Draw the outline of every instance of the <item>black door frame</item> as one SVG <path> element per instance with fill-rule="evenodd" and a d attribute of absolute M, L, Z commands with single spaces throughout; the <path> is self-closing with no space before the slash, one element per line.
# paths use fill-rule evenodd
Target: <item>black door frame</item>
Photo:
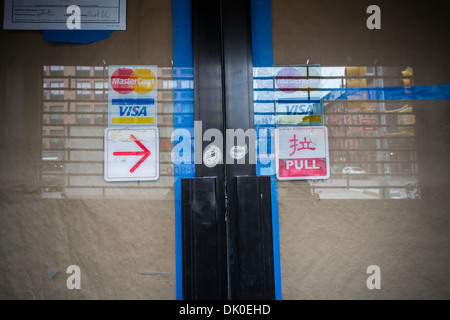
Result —
<path fill-rule="evenodd" d="M 223 162 L 210 167 L 203 163 L 195 165 L 196 179 L 182 179 L 183 271 L 183 295 L 185 299 L 275 299 L 271 211 L 270 179 L 266 177 L 256 177 L 255 149 L 250 145 L 256 143 L 248 135 L 245 142 L 247 152 L 243 165 L 226 156 L 237 143 L 234 138 L 227 143 L 227 133 L 238 129 L 244 131 L 254 128 L 252 60 L 251 0 L 192 0 L 192 29 L 195 120 L 202 122 L 202 136 L 208 129 L 219 129 L 222 133 L 222 152 Z M 202 155 L 209 146 L 210 142 L 202 141 L 202 150 L 194 150 Z"/>

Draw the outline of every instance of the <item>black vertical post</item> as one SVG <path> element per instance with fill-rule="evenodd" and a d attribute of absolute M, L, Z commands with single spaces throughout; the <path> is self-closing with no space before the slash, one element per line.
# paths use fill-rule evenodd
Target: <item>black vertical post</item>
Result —
<path fill-rule="evenodd" d="M 219 253 L 224 242 L 217 227 L 220 223 L 221 217 L 218 208 L 221 204 L 217 201 L 218 195 L 218 186 L 216 178 L 196 178 L 192 179 L 182 179 L 182 206 L 183 217 L 182 221 L 183 265 L 183 295 L 184 299 L 195 300 L 199 299 L 204 300 L 227 299 L 227 285 L 225 269 L 226 261 L 219 259 Z"/>
<path fill-rule="evenodd" d="M 229 294 L 232 300 L 243 299 L 248 300 L 275 299 L 274 265 L 273 254 L 272 223 L 271 196 L 270 177 L 243 176 L 234 178 L 236 202 L 235 215 L 236 222 L 235 237 L 235 242 L 233 248 L 233 271 L 230 275 L 231 286 Z"/>
<path fill-rule="evenodd" d="M 193 56 L 194 90 L 194 113 L 195 121 L 202 126 L 201 136 L 196 136 L 195 146 L 202 146 L 201 150 L 195 149 L 196 156 L 203 160 L 203 152 L 211 142 L 202 142 L 203 134 L 210 129 L 216 129 L 222 132 L 224 127 L 223 112 L 223 81 L 220 1 L 216 0 L 192 0 Z M 220 163 L 214 166 L 206 166 L 202 162 L 195 165 L 196 177 L 215 177 L 216 195 L 216 212 L 209 211 L 208 214 L 217 215 L 216 224 L 218 242 L 216 251 L 210 258 L 212 264 L 217 262 L 218 266 L 216 281 L 209 285 L 218 287 L 217 296 L 210 296 L 209 299 L 227 299 L 227 256 L 225 210 L 225 173 L 224 164 Z M 220 150 L 224 149 L 222 143 Z"/>
<path fill-rule="evenodd" d="M 239 141 L 231 135 L 232 131 L 239 130 L 246 131 L 254 128 L 252 70 L 251 13 L 250 0 L 228 0 L 222 2 L 222 27 L 223 45 L 225 108 L 225 124 L 227 132 L 225 155 L 230 160 L 226 162 L 227 196 L 227 227 L 229 283 L 229 299 L 240 299 L 242 280 L 240 276 L 239 248 L 240 242 L 239 232 L 244 226 L 239 225 L 241 218 L 237 209 L 238 205 L 235 180 L 236 176 L 246 175 L 251 176 L 256 175 L 255 155 L 253 147 L 255 143 L 251 136 L 247 136 L 245 142 Z M 244 164 L 239 164 L 238 159 L 234 159 L 229 156 L 235 147 L 247 150 Z M 254 227 L 249 224 L 245 227 Z"/>

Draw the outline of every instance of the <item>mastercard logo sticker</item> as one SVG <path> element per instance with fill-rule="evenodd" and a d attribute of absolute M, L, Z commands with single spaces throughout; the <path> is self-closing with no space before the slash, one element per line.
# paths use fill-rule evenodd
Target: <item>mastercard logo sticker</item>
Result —
<path fill-rule="evenodd" d="M 138 68 L 134 69 L 126 68 L 118 68 L 111 76 L 111 86 L 117 93 L 122 94 L 128 94 L 132 92 L 139 94 L 146 94 L 152 91 L 156 84 L 156 77 L 154 73 L 150 70 L 146 68 Z"/>
<path fill-rule="evenodd" d="M 301 88 L 302 82 L 301 75 L 299 71 L 295 68 L 287 67 L 280 70 L 275 78 L 276 84 L 278 88 L 282 91 L 286 93 L 293 93 Z"/>
<path fill-rule="evenodd" d="M 301 67 L 297 68 L 291 67 L 285 67 L 280 70 L 277 74 L 275 78 L 275 82 L 277 87 L 281 92 L 289 94 L 296 93 L 302 89 L 316 90 L 321 88 L 320 73 L 320 67 Z"/>

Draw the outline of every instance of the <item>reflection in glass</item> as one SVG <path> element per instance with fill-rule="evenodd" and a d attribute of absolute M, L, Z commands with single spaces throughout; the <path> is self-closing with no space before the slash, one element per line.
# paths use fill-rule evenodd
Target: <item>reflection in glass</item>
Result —
<path fill-rule="evenodd" d="M 385 100 L 383 87 L 408 87 L 413 85 L 413 70 L 409 67 L 320 67 L 321 84 L 320 95 L 323 100 L 324 124 L 328 129 L 331 176 L 326 180 L 308 180 L 312 194 L 324 199 L 395 199 L 420 198 L 420 190 L 418 184 L 418 169 L 416 152 L 417 146 L 414 107 L 412 101 L 403 101 Z M 282 95 L 283 88 L 278 88 L 275 82 L 276 76 L 282 68 L 254 68 L 255 125 L 276 127 L 276 119 L 281 115 L 286 116 L 286 110 L 278 111 L 276 97 Z M 278 181 L 279 199 L 291 197 L 298 190 L 305 187 L 301 181 Z M 309 89 L 301 87 L 290 90 L 294 92 Z M 295 76 L 284 77 L 292 82 Z M 299 81 L 303 80 L 300 74 Z"/>
<path fill-rule="evenodd" d="M 158 68 L 158 87 L 163 89 L 158 89 L 158 126 L 160 133 L 160 180 L 150 182 L 124 182 L 108 183 L 104 181 L 103 165 L 104 153 L 104 132 L 108 122 L 108 67 L 98 66 L 43 66 L 43 101 L 42 156 L 41 177 L 43 198 L 151 199 L 173 199 L 173 166 L 170 155 L 173 145 L 170 136 L 173 130 L 173 93 L 172 68 Z"/>

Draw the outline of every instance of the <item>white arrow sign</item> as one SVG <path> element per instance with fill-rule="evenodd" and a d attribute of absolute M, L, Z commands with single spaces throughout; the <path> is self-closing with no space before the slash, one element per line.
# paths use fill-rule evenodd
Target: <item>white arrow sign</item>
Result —
<path fill-rule="evenodd" d="M 152 128 L 148 129 L 105 129 L 105 181 L 128 181 L 151 180 L 157 180 L 159 177 L 159 163 L 158 128 Z"/>

